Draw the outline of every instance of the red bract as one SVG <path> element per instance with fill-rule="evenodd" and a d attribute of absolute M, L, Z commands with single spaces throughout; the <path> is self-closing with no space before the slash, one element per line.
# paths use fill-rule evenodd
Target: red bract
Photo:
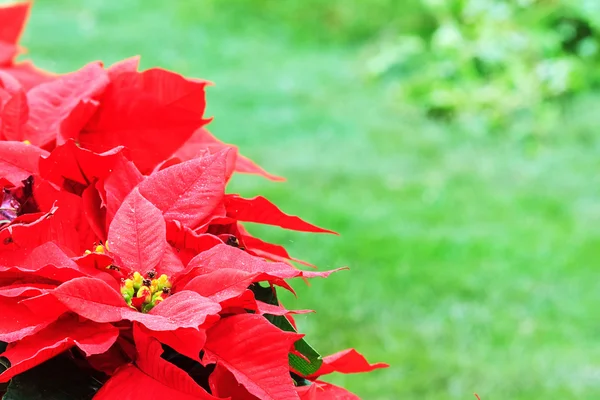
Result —
<path fill-rule="evenodd" d="M 53 79 L 51 75 L 34 67 L 30 62 L 24 62 L 16 63 L 15 58 L 21 51 L 18 42 L 26 21 L 31 3 L 26 2 L 13 5 L 0 5 L 0 72 L 7 73 L 16 79 L 25 88 L 29 88 L 46 81 Z M 0 98 L 3 87 L 0 83 Z"/>
<path fill-rule="evenodd" d="M 186 142 L 174 153 L 174 157 L 181 161 L 186 161 L 204 154 L 207 150 L 210 153 L 215 153 L 227 148 L 234 148 L 235 146 L 223 143 L 212 135 L 206 128 L 201 128 L 196 130 L 190 139 Z M 269 173 L 256 164 L 251 160 L 235 152 L 237 158 L 234 164 L 236 172 L 262 175 L 272 180 L 281 181 L 285 179 Z"/>
<path fill-rule="evenodd" d="M 297 269 L 290 261 L 295 261 L 283 247 L 249 235 L 243 223 L 260 223 L 303 232 L 334 233 L 286 213 L 262 196 L 249 199 L 226 193 L 226 185 L 234 172 L 252 173 L 279 180 L 239 154 L 236 147 L 219 141 L 204 127 L 211 119 L 204 117 L 206 82 L 156 68 L 138 72 L 138 58 L 127 59 L 108 68 L 95 61 L 72 73 L 52 77 L 33 68 L 31 64 L 15 63 L 19 37 L 30 6 L 25 4 L 0 8 L 0 341 L 7 343 L 0 372 L 0 383 L 17 379 L 34 379 L 37 385 L 42 363 L 54 358 L 75 364 L 103 385 L 94 396 L 98 399 L 299 399 L 307 400 L 356 399 L 355 395 L 319 379 L 332 372 L 349 373 L 368 372 L 388 365 L 369 363 L 353 349 L 322 358 L 297 331 L 292 315 L 311 310 L 288 310 L 278 301 L 276 286 L 293 292 L 288 279 L 326 277 L 337 270 L 320 272 Z"/>

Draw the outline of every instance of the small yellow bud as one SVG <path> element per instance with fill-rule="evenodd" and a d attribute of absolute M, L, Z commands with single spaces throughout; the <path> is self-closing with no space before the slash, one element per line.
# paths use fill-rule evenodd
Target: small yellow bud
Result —
<path fill-rule="evenodd" d="M 140 298 L 144 298 L 144 302 L 150 302 L 152 298 L 152 294 L 149 288 L 145 286 L 141 286 L 137 293 L 137 297 Z"/>
<path fill-rule="evenodd" d="M 130 279 L 126 279 L 120 289 L 122 295 L 128 304 L 130 304 L 131 300 L 131 299 L 134 295 L 135 292 L 133 288 L 133 283 Z"/>
<path fill-rule="evenodd" d="M 153 279 L 151 282 L 151 284 L 150 288 L 152 293 L 159 291 L 159 281 L 157 279 Z"/>
<path fill-rule="evenodd" d="M 101 245 L 97 245 L 94 250 L 97 254 L 98 253 L 104 254 L 105 252 L 105 247 Z"/>
<path fill-rule="evenodd" d="M 89 250 L 85 250 L 84 254 L 87 255 L 93 253 Z"/>
<path fill-rule="evenodd" d="M 108 242 L 107 241 L 104 245 L 105 249 L 108 251 L 110 251 L 109 248 Z"/>
<path fill-rule="evenodd" d="M 22 142 L 26 145 L 31 145 L 31 142 L 29 140 L 25 140 Z"/>
<path fill-rule="evenodd" d="M 164 287 L 171 288 L 172 285 L 171 284 L 168 279 L 168 277 L 166 274 L 162 274 L 158 279 L 158 290 L 162 290 Z"/>
<path fill-rule="evenodd" d="M 159 304 L 163 301 L 164 301 L 164 299 L 161 295 L 157 296 L 153 299 L 153 303 L 155 306 Z"/>
<path fill-rule="evenodd" d="M 143 284 L 143 279 L 142 275 L 138 272 L 134 272 L 133 277 L 133 281 L 134 289 L 138 290 Z"/>

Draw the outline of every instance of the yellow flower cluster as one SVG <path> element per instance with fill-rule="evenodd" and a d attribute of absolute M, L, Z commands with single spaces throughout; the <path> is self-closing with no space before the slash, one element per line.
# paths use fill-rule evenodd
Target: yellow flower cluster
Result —
<path fill-rule="evenodd" d="M 129 306 L 144 313 L 148 312 L 154 307 L 161 302 L 170 294 L 170 290 L 172 286 L 167 275 L 163 274 L 154 279 L 156 273 L 151 271 L 144 277 L 138 272 L 134 272 L 131 278 L 125 279 L 121 287 L 121 293 Z"/>

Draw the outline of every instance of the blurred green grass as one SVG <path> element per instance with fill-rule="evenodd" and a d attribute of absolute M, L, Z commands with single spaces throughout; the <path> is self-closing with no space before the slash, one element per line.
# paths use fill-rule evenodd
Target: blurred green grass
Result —
<path fill-rule="evenodd" d="M 306 235 L 265 228 L 252 229 L 266 238 L 285 245 L 294 255 L 326 268 L 348 265 L 352 269 L 312 283 L 310 288 L 298 282 L 298 299 L 286 297 L 288 307 L 317 309 L 317 314 L 298 317 L 299 324 L 311 343 L 324 354 L 354 346 L 374 361 L 388 361 L 393 367 L 372 374 L 331 378 L 366 399 L 471 399 L 477 391 L 483 400 L 560 398 L 565 399 L 600 398 L 600 345 L 597 307 L 600 302 L 600 286 L 596 264 L 600 250 L 600 174 L 600 144 L 594 134 L 596 99 L 583 103 L 572 118 L 556 128 L 557 135 L 520 141 L 468 136 L 453 126 L 429 122 L 395 105 L 385 83 L 365 83 L 358 74 L 360 49 L 351 43 L 327 40 L 327 29 L 318 32 L 315 22 L 303 37 L 273 16 L 251 14 L 252 8 L 227 8 L 228 2 L 103 1 L 37 0 L 24 41 L 32 59 L 44 68 L 67 72 L 97 58 L 109 63 L 140 53 L 143 67 L 160 66 L 217 83 L 209 91 L 209 113 L 216 117 L 210 128 L 220 139 L 240 145 L 242 152 L 272 172 L 288 177 L 287 183 L 274 183 L 252 176 L 236 176 L 231 189 L 245 195 L 264 194 L 286 210 L 341 233 L 341 237 Z"/>

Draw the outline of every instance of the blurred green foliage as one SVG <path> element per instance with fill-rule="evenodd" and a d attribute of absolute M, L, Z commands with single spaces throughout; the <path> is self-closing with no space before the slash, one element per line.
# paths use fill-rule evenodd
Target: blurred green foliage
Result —
<path fill-rule="evenodd" d="M 369 41 L 383 30 L 393 27 L 400 27 L 404 31 L 427 33 L 434 27 L 435 21 L 425 11 L 420 0 L 244 0 L 180 0 L 175 7 L 179 8 L 181 18 L 196 23 L 200 21 L 213 21 L 218 18 L 224 21 L 238 20 L 238 24 L 226 26 L 228 30 L 255 28 L 257 22 L 261 24 L 260 32 L 271 31 L 285 32 L 296 40 L 305 41 L 316 40 L 327 43 L 352 43 Z"/>
<path fill-rule="evenodd" d="M 253 27 L 259 22 L 279 34 L 285 34 L 304 41 L 318 41 L 322 45 L 341 43 L 361 46 L 359 53 L 366 75 L 384 80 L 394 87 L 398 102 L 418 108 L 430 117 L 455 120 L 465 129 L 477 132 L 494 132 L 511 130 L 524 135 L 545 133 L 558 123 L 568 102 L 578 95 L 592 91 L 600 81 L 600 0 L 380 0 L 289 0 L 283 1 L 261 0 L 209 0 L 200 8 L 196 2 L 184 2 L 180 9 L 188 19 L 195 21 L 220 17 L 230 20 L 232 15 L 246 17 L 235 29 Z"/>
<path fill-rule="evenodd" d="M 534 133 L 542 132 L 559 120 L 562 104 L 576 95 L 590 91 L 599 84 L 600 55 L 599 51 L 600 5 L 599 1 L 537 0 L 504 1 L 500 0 L 422 0 L 423 11 L 435 21 L 434 28 L 425 34 L 400 29 L 378 43 L 368 64 L 370 72 L 376 75 L 389 75 L 399 80 L 399 92 L 402 99 L 425 109 L 430 116 L 456 118 L 468 122 L 465 126 L 486 131 L 504 129 L 522 120 L 530 122 L 525 126 Z"/>

